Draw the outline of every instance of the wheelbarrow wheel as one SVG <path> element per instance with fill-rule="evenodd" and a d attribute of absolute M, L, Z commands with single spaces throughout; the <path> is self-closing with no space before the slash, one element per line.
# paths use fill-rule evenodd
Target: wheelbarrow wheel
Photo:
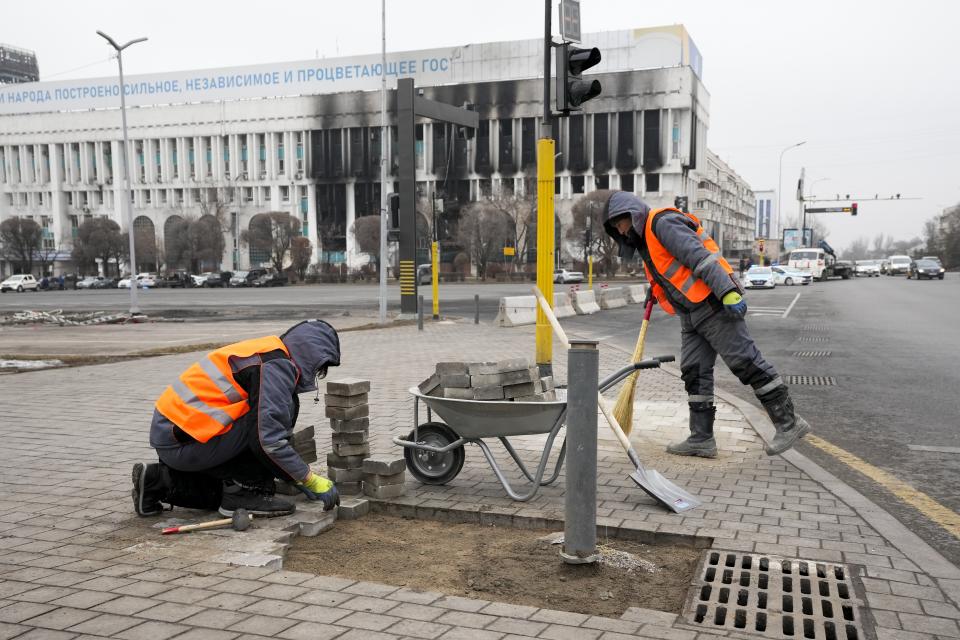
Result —
<path fill-rule="evenodd" d="M 461 471 L 465 458 L 464 447 L 460 446 L 448 452 L 440 454 L 413 448 L 404 448 L 404 454 L 408 469 L 413 477 L 422 483 L 434 485 L 442 485 L 454 479 Z M 419 426 L 415 436 L 415 432 L 409 433 L 408 440 L 435 447 L 445 447 L 459 438 L 446 424 L 431 422 Z"/>

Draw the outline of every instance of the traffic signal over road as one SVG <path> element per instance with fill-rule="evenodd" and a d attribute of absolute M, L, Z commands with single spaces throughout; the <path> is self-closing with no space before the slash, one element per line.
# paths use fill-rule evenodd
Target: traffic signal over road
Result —
<path fill-rule="evenodd" d="M 856 202 L 852 202 L 850 209 L 850 212 L 851 216 L 857 216 L 858 214 L 858 206 Z"/>
<path fill-rule="evenodd" d="M 557 47 L 556 64 L 557 108 L 563 112 L 578 110 L 583 103 L 599 95 L 602 89 L 601 84 L 598 80 L 584 80 L 581 76 L 584 71 L 597 65 L 601 60 L 601 54 L 598 48 L 585 49 L 576 47 L 567 42 Z"/>
<path fill-rule="evenodd" d="M 390 218 L 389 220 L 391 229 L 399 229 L 400 197 L 399 193 L 392 193 L 388 195 L 389 203 Z"/>

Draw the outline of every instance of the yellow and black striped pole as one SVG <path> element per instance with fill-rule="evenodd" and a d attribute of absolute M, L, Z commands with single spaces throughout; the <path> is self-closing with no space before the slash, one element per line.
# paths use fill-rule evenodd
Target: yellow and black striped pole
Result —
<path fill-rule="evenodd" d="M 548 302 L 553 306 L 553 278 L 555 243 L 554 201 L 555 181 L 555 141 L 549 138 L 542 138 L 538 141 L 537 152 L 537 285 Z M 538 304 L 536 324 L 536 362 L 542 373 L 552 373 L 552 328 L 544 312 Z"/>

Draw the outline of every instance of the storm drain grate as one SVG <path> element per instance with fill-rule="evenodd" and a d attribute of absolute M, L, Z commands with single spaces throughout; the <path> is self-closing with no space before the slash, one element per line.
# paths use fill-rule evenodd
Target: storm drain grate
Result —
<path fill-rule="evenodd" d="M 819 376 L 797 375 L 785 375 L 784 378 L 788 385 L 824 386 L 835 386 L 836 382 L 835 378 L 831 376 Z"/>
<path fill-rule="evenodd" d="M 829 331 L 829 325 L 823 324 L 811 324 L 802 326 L 802 331 L 819 332 L 824 332 Z"/>
<path fill-rule="evenodd" d="M 721 551 L 707 551 L 704 556 L 699 573 L 684 613 L 686 621 L 700 627 L 757 634 L 767 638 L 791 639 L 798 638 L 821 640 L 866 640 L 860 608 L 863 604 L 854 591 L 849 569 L 844 565 Z"/>
<path fill-rule="evenodd" d="M 792 353 L 793 357 L 802 358 L 809 358 L 830 357 L 833 353 L 830 351 L 799 351 Z"/>
<path fill-rule="evenodd" d="M 829 342 L 830 338 L 826 336 L 802 336 L 799 338 L 800 342 Z"/>

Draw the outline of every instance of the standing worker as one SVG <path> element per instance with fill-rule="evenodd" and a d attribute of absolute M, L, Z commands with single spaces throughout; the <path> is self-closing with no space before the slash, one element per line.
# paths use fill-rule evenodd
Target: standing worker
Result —
<path fill-rule="evenodd" d="M 331 481 L 312 472 L 290 444 L 299 411 L 299 393 L 315 391 L 319 400 L 318 385 L 330 366 L 340 366 L 340 341 L 334 328 L 320 319 L 300 322 L 281 336 L 268 336 L 232 344 L 214 351 L 186 370 L 157 400 L 150 430 L 150 443 L 157 451 L 159 463 L 136 463 L 133 468 L 133 499 L 136 512 L 142 516 L 160 514 L 166 505 L 200 509 L 217 509 L 227 517 L 240 507 L 254 515 L 269 517 L 292 514 L 296 505 L 275 495 L 275 478 L 293 482 L 310 500 L 320 500 L 327 511 L 339 503 L 338 493 Z"/>
<path fill-rule="evenodd" d="M 777 432 L 765 449 L 768 455 L 781 454 L 811 430 L 809 424 L 796 414 L 788 389 L 772 365 L 765 361 L 748 332 L 744 317 L 748 308 L 742 297 L 743 290 L 713 239 L 705 232 L 695 216 L 670 207 L 652 210 L 631 192 L 613 191 L 608 197 L 603 219 L 606 232 L 621 245 L 620 258 L 630 258 L 635 250 L 639 250 L 655 299 L 667 313 L 679 315 L 681 322 L 681 374 L 688 396 L 691 434 L 686 440 L 667 446 L 668 453 L 713 458 L 718 454 L 713 429 L 716 410 L 714 403 L 714 366 L 718 354 L 743 384 L 749 384 L 767 412 Z"/>

